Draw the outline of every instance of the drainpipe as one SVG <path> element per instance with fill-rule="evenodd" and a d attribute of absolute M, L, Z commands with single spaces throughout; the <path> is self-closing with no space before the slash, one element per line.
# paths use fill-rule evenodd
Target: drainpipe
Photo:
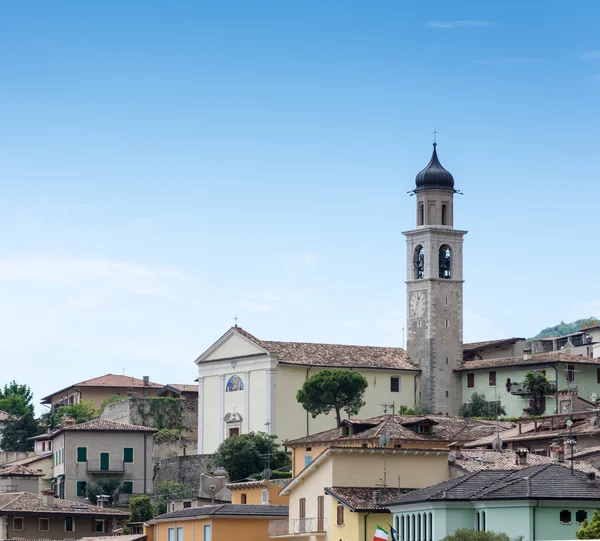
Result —
<path fill-rule="evenodd" d="M 307 410 L 306 415 L 306 435 L 308 436 L 310 435 L 309 426 L 309 413 Z M 309 366 L 306 371 L 306 376 L 305 380 L 308 380 L 309 376 L 309 372 L 312 367 L 313 366 Z"/>
<path fill-rule="evenodd" d="M 364 541 L 367 541 L 367 518 L 371 513 L 372 512 L 367 512 L 364 517 Z"/>
<path fill-rule="evenodd" d="M 536 500 L 536 504 L 533 508 L 533 526 L 532 537 L 532 541 L 536 541 L 536 510 L 539 505 L 539 500 L 540 499 Z"/>
<path fill-rule="evenodd" d="M 556 415 L 560 414 L 559 410 L 558 393 L 558 369 L 556 365 L 557 364 L 554 364 L 550 366 L 555 370 L 556 374 L 555 381 L 556 382 L 555 387 L 556 385 L 555 392 L 555 399 Z"/>

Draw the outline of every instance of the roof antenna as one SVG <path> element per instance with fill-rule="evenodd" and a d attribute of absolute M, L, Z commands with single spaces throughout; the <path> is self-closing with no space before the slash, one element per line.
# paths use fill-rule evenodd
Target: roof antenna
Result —
<path fill-rule="evenodd" d="M 237 321 L 238 323 L 238 317 L 236 312 L 234 319 L 234 327 L 237 328 L 238 328 Z"/>

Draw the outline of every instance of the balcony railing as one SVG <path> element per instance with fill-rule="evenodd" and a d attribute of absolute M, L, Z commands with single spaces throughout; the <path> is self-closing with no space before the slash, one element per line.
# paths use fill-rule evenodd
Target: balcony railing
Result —
<path fill-rule="evenodd" d="M 326 534 L 326 518 L 311 517 L 308 518 L 270 521 L 268 528 L 269 537 L 303 536 L 305 535 Z"/>
<path fill-rule="evenodd" d="M 86 471 L 89 473 L 123 473 L 125 469 L 124 462 L 122 461 L 110 460 L 106 461 L 102 460 L 88 460 L 86 466 Z"/>
<path fill-rule="evenodd" d="M 512 382 L 510 388 L 510 393 L 514 395 L 523 395 L 530 394 L 530 392 L 527 388 L 526 384 L 523 382 Z M 549 382 L 549 394 L 554 394 L 556 391 L 556 382 Z"/>

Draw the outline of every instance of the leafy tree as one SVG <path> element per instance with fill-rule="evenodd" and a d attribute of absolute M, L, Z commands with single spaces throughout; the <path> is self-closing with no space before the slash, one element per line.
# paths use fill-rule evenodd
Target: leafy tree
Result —
<path fill-rule="evenodd" d="M 462 417 L 470 418 L 474 417 L 492 419 L 496 418 L 498 416 L 506 415 L 506 412 L 500 401 L 488 401 L 483 394 L 473 393 L 468 403 L 461 406 L 460 413 Z"/>
<path fill-rule="evenodd" d="M 214 458 L 214 462 L 226 470 L 231 481 L 242 480 L 254 474 L 263 472 L 268 466 L 273 471 L 290 465 L 290 459 L 277 442 L 275 435 L 269 435 L 263 432 L 251 433 L 231 437 L 225 440 L 218 448 Z"/>
<path fill-rule="evenodd" d="M 333 369 L 318 372 L 305 381 L 301 389 L 297 392 L 296 399 L 314 418 L 321 414 L 327 414 L 335 410 L 337 426 L 341 426 L 341 411 L 344 410 L 348 416 L 356 415 L 365 404 L 364 394 L 369 382 L 359 372 L 340 369 Z"/>
<path fill-rule="evenodd" d="M 145 494 L 134 494 L 129 501 L 129 505 L 130 517 L 129 522 L 143 522 L 151 519 L 156 515 L 156 510 L 149 496 Z"/>
<path fill-rule="evenodd" d="M 582 524 L 580 529 L 576 533 L 577 539 L 600 539 L 600 511 L 595 510 L 592 517 L 591 521 L 585 520 Z"/>
<path fill-rule="evenodd" d="M 18 418 L 7 421 L 6 425 L 2 434 L 2 439 L 0 443 L 0 447 L 5 451 L 16 452 L 32 451 L 34 448 L 34 442 L 27 439 L 41 433 L 42 429 L 34 417 L 32 412 L 28 412 Z"/>
<path fill-rule="evenodd" d="M 0 390 L 0 410 L 4 411 L 11 414 L 19 417 L 31 412 L 32 416 L 34 412 L 34 407 L 32 403 L 33 394 L 28 385 L 20 384 L 13 380 L 10 384 L 5 384 L 3 390 Z"/>
<path fill-rule="evenodd" d="M 398 414 L 403 415 L 417 415 L 419 414 L 416 410 L 404 405 L 401 405 Z"/>
<path fill-rule="evenodd" d="M 109 503 L 114 503 L 118 500 L 122 490 L 122 479 L 119 477 L 107 477 L 105 478 L 99 478 L 96 482 L 88 481 L 86 485 L 86 496 L 94 506 L 96 505 L 98 496 L 103 495 L 109 495 Z"/>
<path fill-rule="evenodd" d="M 105 408 L 111 404 L 119 402 L 124 400 L 124 397 L 116 395 L 115 395 L 108 397 L 102 402 L 99 410 L 98 413 L 100 416 L 104 412 Z"/>
<path fill-rule="evenodd" d="M 92 400 L 79 402 L 78 404 L 70 404 L 59 407 L 56 411 L 55 421 L 57 425 L 63 423 L 65 419 L 70 418 L 74 419 L 76 424 L 87 422 L 92 420 L 98 418 L 98 412 L 94 407 L 94 401 Z"/>
<path fill-rule="evenodd" d="M 544 412 L 541 409 L 541 400 L 547 395 L 551 393 L 551 385 L 545 375 L 540 372 L 527 372 L 524 378 L 524 386 L 532 398 L 533 406 L 532 404 L 533 415 L 540 415 Z"/>
<path fill-rule="evenodd" d="M 155 492 L 156 496 L 155 500 L 156 512 L 158 515 L 166 513 L 167 509 L 167 499 L 193 497 L 195 494 L 195 489 L 188 485 L 174 481 L 165 480 L 155 486 Z"/>
<path fill-rule="evenodd" d="M 470 529 L 458 529 L 452 534 L 446 536 L 440 541 L 522 541 L 523 537 L 522 536 L 512 539 L 505 533 L 486 531 L 488 532 L 477 531 Z"/>
<path fill-rule="evenodd" d="M 542 329 L 533 339 L 537 339 L 549 337 L 564 336 L 568 334 L 574 333 L 598 323 L 598 319 L 594 317 L 580 319 L 567 324 L 562 320 L 560 324 Z"/>

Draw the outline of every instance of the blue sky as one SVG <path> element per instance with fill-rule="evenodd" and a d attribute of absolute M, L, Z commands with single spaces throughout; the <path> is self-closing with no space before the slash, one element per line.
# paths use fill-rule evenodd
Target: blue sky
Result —
<path fill-rule="evenodd" d="M 109 372 L 149 377 L 157 382 L 192 382 L 196 374 L 193 360 L 231 325 L 237 312 L 241 326 L 265 339 L 401 346 L 405 315 L 405 242 L 401 232 L 414 226 L 414 199 L 406 194 L 430 158 L 433 129 L 437 129 L 440 159 L 465 195 L 456 197 L 455 225 L 470 232 L 465 239 L 465 341 L 532 335 L 544 326 L 600 313 L 600 297 L 595 286 L 600 258 L 595 239 L 600 190 L 597 169 L 600 58 L 598 2 L 386 2 L 330 1 L 104 2 L 4 2 L 0 7 L 0 345 L 3 380 L 27 381 L 38 398 L 69 384 Z"/>

